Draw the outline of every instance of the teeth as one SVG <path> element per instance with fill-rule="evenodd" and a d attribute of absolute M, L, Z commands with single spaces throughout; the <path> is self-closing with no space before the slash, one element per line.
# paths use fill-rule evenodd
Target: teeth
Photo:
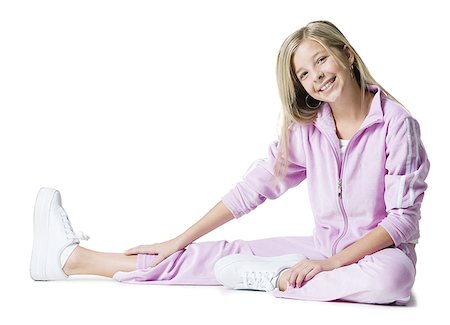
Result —
<path fill-rule="evenodd" d="M 333 81 L 334 80 L 331 80 L 325 84 L 320 90 L 320 91 L 324 91 L 327 90 Z"/>

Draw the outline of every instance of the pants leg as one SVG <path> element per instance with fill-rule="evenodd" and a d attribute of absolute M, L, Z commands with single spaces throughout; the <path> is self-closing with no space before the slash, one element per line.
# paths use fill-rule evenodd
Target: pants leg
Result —
<path fill-rule="evenodd" d="M 330 271 L 320 273 L 299 288 L 288 288 L 284 293 L 276 289 L 273 293 L 275 297 L 305 300 L 327 301 L 340 300 L 365 303 L 373 303 L 382 304 L 395 302 L 402 304 L 408 302 L 411 290 L 415 277 L 415 254 L 413 248 L 410 252 L 405 248 L 405 252 L 398 248 L 388 248 L 365 257 L 356 263 Z M 279 237 L 249 241 L 237 240 L 232 242 L 220 241 L 193 243 L 170 256 L 155 267 L 149 268 L 149 262 L 155 257 L 151 255 L 139 254 L 137 270 L 130 272 L 117 272 L 113 278 L 122 282 L 148 284 L 211 285 L 219 285 L 214 275 L 213 268 L 216 261 L 224 256 L 238 253 L 261 256 L 275 256 L 287 254 L 300 253 L 311 259 L 326 259 L 315 247 L 312 237 Z"/>
<path fill-rule="evenodd" d="M 153 284 L 172 284 L 195 285 L 219 285 L 214 275 L 213 269 L 215 262 L 224 256 L 238 253 L 262 256 L 275 256 L 296 253 L 301 253 L 310 258 L 323 258 L 314 248 L 312 237 L 279 237 L 249 241 L 237 240 L 232 242 L 220 241 L 193 243 L 189 245 L 184 249 L 176 252 L 163 261 L 155 267 L 151 268 L 147 267 L 155 255 L 138 254 L 137 271 L 127 272 L 117 272 L 113 278 L 118 281 L 130 283 Z"/>
<path fill-rule="evenodd" d="M 415 266 L 412 260 L 400 248 L 387 248 L 365 257 L 358 262 L 353 264 L 330 271 L 318 273 L 315 277 L 298 288 L 289 287 L 286 291 L 282 292 L 276 289 L 273 293 L 276 297 L 294 299 L 324 301 L 340 300 L 365 303 L 384 304 L 395 302 L 399 304 L 405 304 L 409 301 L 411 290 L 415 277 Z"/>

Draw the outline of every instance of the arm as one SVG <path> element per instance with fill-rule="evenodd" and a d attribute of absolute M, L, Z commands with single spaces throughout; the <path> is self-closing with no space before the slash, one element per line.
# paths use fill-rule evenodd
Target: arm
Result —
<path fill-rule="evenodd" d="M 276 199 L 289 189 L 297 185 L 306 178 L 305 159 L 303 153 L 300 129 L 296 127 L 295 131 L 290 132 L 287 176 L 276 184 L 272 183 L 279 142 L 277 141 L 272 142 L 269 148 L 269 156 L 265 159 L 259 159 L 253 163 L 244 176 L 242 181 L 237 184 L 235 188 L 228 192 L 216 206 L 215 206 L 202 218 L 192 226 L 180 235 L 166 242 L 150 245 L 143 245 L 132 248 L 124 253 L 128 255 L 137 254 L 152 254 L 159 255 L 152 262 L 151 266 L 155 266 L 167 257 L 177 251 L 184 248 L 190 243 L 234 218 L 238 218 L 254 209 L 268 198 L 271 199 Z"/>
<path fill-rule="evenodd" d="M 394 242 L 395 246 L 405 243 L 417 242 L 419 235 L 419 221 L 421 217 L 421 204 L 427 187 L 426 178 L 429 172 L 430 164 L 420 136 L 420 127 L 417 121 L 411 117 L 406 117 L 408 118 L 391 121 L 386 139 L 386 158 L 385 193 L 384 197 L 387 215 L 379 224 L 389 233 Z"/>
<path fill-rule="evenodd" d="M 206 234 L 235 218 L 229 209 L 224 205 L 222 201 L 219 201 L 210 211 L 193 225 L 180 235 L 174 239 L 177 243 L 177 246 L 181 249 L 185 247 L 189 244 Z"/>
<path fill-rule="evenodd" d="M 394 243 L 388 232 L 383 227 L 378 226 L 354 243 L 337 254 L 326 259 L 322 260 L 303 260 L 288 270 L 284 276 L 288 281 L 289 285 L 293 284 L 299 288 L 304 281 L 308 281 L 321 272 L 328 271 L 357 262 L 365 256 L 390 246 Z"/>
<path fill-rule="evenodd" d="M 275 199 L 280 196 L 289 189 L 297 185 L 306 178 L 306 168 L 303 166 L 305 158 L 296 151 L 301 151 L 300 130 L 290 132 L 289 144 L 288 167 L 286 178 L 275 186 L 271 183 L 278 149 L 279 141 L 275 141 L 270 144 L 267 159 L 257 159 L 247 171 L 242 181 L 237 184 L 235 188 L 226 194 L 219 203 L 202 218 L 182 234 L 175 238 L 175 240 L 180 248 L 184 247 L 207 233 L 229 221 L 251 211 L 266 200 L 266 198 Z"/>
<path fill-rule="evenodd" d="M 239 218 L 253 210 L 268 199 L 272 200 L 276 199 L 282 195 L 288 190 L 296 186 L 306 179 L 306 161 L 301 125 L 295 124 L 290 127 L 288 135 L 288 161 L 286 177 L 273 183 L 276 160 L 280 149 L 280 141 L 274 141 L 270 144 L 267 157 L 264 159 L 259 159 L 254 162 L 247 171 L 240 182 L 221 199 L 226 206 L 233 214 L 235 218 Z"/>
<path fill-rule="evenodd" d="M 359 261 L 365 256 L 390 246 L 394 243 L 391 237 L 387 231 L 383 227 L 379 226 L 369 232 L 364 236 L 360 239 L 351 245 L 335 255 L 329 258 L 329 262 L 330 261 L 333 267 L 333 269 L 354 263 Z"/>

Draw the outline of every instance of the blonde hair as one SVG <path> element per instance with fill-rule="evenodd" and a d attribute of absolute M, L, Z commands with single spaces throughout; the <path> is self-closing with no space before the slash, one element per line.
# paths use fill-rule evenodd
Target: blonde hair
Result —
<path fill-rule="evenodd" d="M 288 141 L 290 128 L 294 123 L 307 124 L 313 123 L 316 119 L 320 106 L 315 109 L 309 108 L 306 104 L 306 99 L 307 93 L 296 76 L 295 69 L 292 60 L 294 53 L 302 42 L 307 39 L 315 41 L 325 48 L 344 69 L 353 69 L 353 74 L 361 90 L 362 96 L 362 104 L 364 102 L 367 85 L 377 85 L 386 96 L 394 100 L 392 96 L 379 85 L 371 75 L 361 58 L 350 44 L 346 38 L 335 25 L 327 21 L 312 21 L 304 27 L 293 33 L 283 42 L 278 55 L 276 72 L 279 91 L 282 104 L 278 150 L 275 166 L 275 177 L 281 180 L 286 176 L 288 160 Z M 349 50 L 354 54 L 354 61 L 352 66 L 350 66 L 344 52 L 344 45 L 348 46 Z"/>

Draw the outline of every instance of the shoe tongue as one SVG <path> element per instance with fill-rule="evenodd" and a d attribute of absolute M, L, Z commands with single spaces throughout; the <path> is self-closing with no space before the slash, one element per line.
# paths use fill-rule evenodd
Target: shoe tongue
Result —
<path fill-rule="evenodd" d="M 89 236 L 85 234 L 81 231 L 78 231 L 76 234 L 73 229 L 67 214 L 62 206 L 59 210 L 60 212 L 61 217 L 62 217 L 66 233 L 68 237 L 68 239 L 73 239 L 78 241 L 79 243 L 79 240 L 89 240 L 90 238 Z"/>

